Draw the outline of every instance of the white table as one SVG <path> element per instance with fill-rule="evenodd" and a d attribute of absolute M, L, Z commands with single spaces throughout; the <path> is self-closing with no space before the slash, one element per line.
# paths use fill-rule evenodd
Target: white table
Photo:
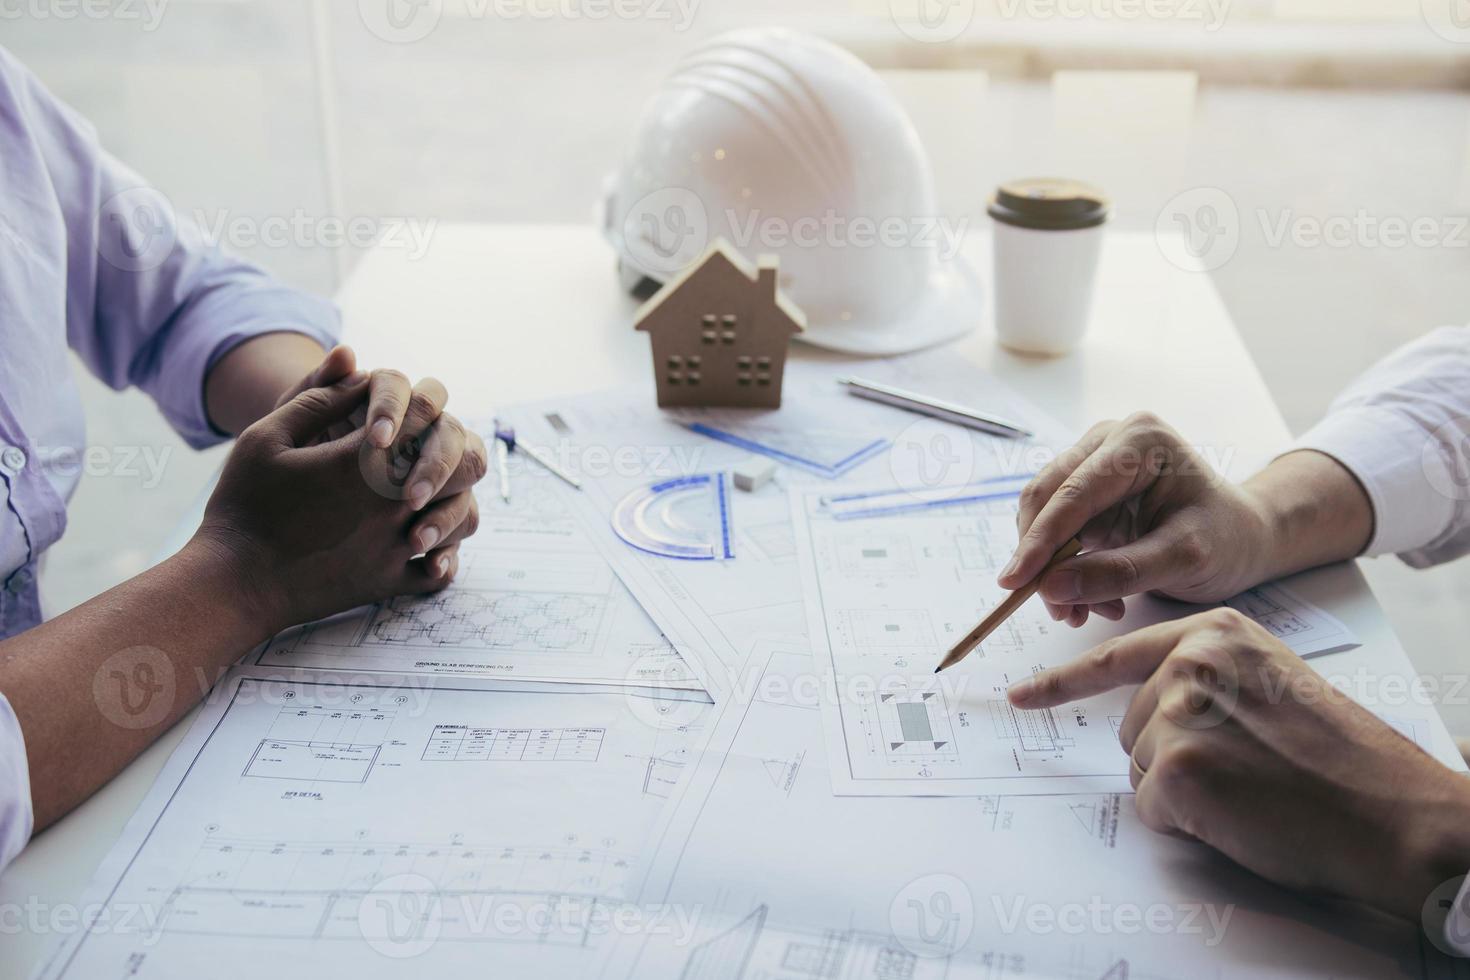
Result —
<path fill-rule="evenodd" d="M 448 384 L 452 410 L 469 417 L 510 402 L 616 384 L 650 368 L 647 338 L 630 328 L 636 302 L 619 291 L 611 251 L 593 229 L 579 226 L 518 226 L 440 225 L 425 256 L 415 261 L 403 250 L 380 249 L 367 255 L 340 296 L 349 336 L 365 365 L 395 365 L 415 377 L 432 373 Z M 987 325 L 957 347 L 1074 428 L 1148 407 L 1168 419 L 1236 477 L 1243 477 L 1287 443 L 1288 432 L 1208 277 L 1172 267 L 1149 235 L 1116 235 L 1107 242 L 1092 330 L 1083 348 L 1066 358 L 1038 361 L 999 350 Z M 59 913 L 57 925 L 64 929 L 94 869 L 111 846 L 187 726 L 187 719 L 81 808 L 34 841 L 0 881 L 0 977 L 23 977 L 56 939 L 55 931 L 9 933 L 19 915 Z M 1344 679 L 1364 701 L 1403 715 L 1428 718 L 1443 762 L 1464 769 L 1445 729 L 1426 698 L 1413 696 L 1416 674 L 1357 568 L 1347 564 L 1298 576 L 1292 586 L 1343 619 L 1364 641 L 1361 648 L 1312 661 L 1327 676 Z M 985 237 L 969 241 L 966 253 L 988 277 Z M 1407 698 L 1408 706 L 1383 704 Z"/>

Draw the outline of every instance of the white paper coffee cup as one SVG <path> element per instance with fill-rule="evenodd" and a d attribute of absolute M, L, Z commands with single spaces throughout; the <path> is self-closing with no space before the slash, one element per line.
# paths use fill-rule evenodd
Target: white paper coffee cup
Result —
<path fill-rule="evenodd" d="M 1032 354 L 1059 355 L 1076 348 L 1087 328 L 1105 224 L 1112 208 L 1108 198 L 1096 189 L 1075 181 L 1053 178 L 1034 178 L 1003 183 L 989 202 L 988 212 L 994 220 L 994 270 L 995 323 L 999 342 L 1010 349 Z"/>

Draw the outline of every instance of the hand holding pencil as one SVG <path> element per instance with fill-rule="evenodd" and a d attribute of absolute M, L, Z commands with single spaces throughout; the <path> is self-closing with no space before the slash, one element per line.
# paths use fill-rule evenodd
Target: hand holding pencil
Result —
<path fill-rule="evenodd" d="M 1358 490 L 1349 471 L 1308 450 L 1288 454 L 1242 485 L 1223 478 L 1199 449 L 1154 415 L 1140 412 L 1119 422 L 1102 422 L 1045 467 L 1020 496 L 1018 511 L 1019 546 L 997 581 L 1002 588 L 1017 590 L 1044 573 L 1039 593 L 1054 617 L 1076 628 L 1095 615 L 1118 621 L 1128 597 L 1146 592 L 1197 604 L 1223 600 L 1263 581 L 1348 556 L 1335 542 L 1350 540 L 1361 551 L 1371 533 L 1371 509 L 1353 503 Z M 1324 499 L 1344 502 L 1327 510 L 1335 522 L 1318 533 L 1286 539 L 1279 533 L 1283 518 Z M 1085 553 L 1048 571 L 1043 567 L 1073 537 L 1085 543 Z"/>

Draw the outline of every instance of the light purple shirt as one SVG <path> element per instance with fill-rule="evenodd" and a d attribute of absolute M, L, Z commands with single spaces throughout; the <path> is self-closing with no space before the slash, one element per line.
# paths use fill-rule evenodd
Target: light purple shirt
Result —
<path fill-rule="evenodd" d="M 66 503 L 79 477 L 85 444 L 84 418 L 66 354 L 70 347 L 99 378 L 117 390 L 134 385 L 150 395 L 172 426 L 192 446 L 205 447 L 226 437 L 212 428 L 204 407 L 203 382 L 210 368 L 233 347 L 253 336 L 282 330 L 303 333 L 330 347 L 339 332 L 339 318 L 331 304 L 286 287 L 256 268 L 205 244 L 196 228 L 176 217 L 166 199 L 99 146 L 94 128 L 55 98 L 21 65 L 0 47 L 0 382 L 0 618 L 0 638 L 10 637 L 41 622 L 36 567 L 41 554 L 59 539 L 66 525 Z M 0 868 L 25 845 L 32 823 L 24 749 L 14 715 L 0 690 Z"/>

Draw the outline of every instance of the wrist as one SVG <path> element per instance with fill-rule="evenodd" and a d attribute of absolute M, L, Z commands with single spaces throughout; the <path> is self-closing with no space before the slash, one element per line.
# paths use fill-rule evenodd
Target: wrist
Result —
<path fill-rule="evenodd" d="M 327 353 L 316 340 L 303 334 L 284 330 L 259 335 L 244 341 L 220 358 L 204 381 L 206 409 L 211 423 L 223 433 L 237 434 L 269 413 L 322 362 Z"/>
<path fill-rule="evenodd" d="M 1293 516 L 1290 510 L 1281 506 L 1279 500 L 1267 489 L 1249 482 L 1239 487 L 1246 512 L 1244 522 L 1247 529 L 1244 552 L 1247 566 L 1239 578 L 1246 588 L 1281 577 L 1286 563 L 1284 554 L 1291 538 Z"/>
<path fill-rule="evenodd" d="M 270 566 L 256 545 L 239 532 L 206 521 L 180 552 L 179 558 L 189 562 L 203 581 L 209 583 L 217 596 L 226 600 L 222 605 L 241 616 L 241 629 L 257 643 L 269 638 L 291 624 L 287 598 L 276 584 Z"/>
<path fill-rule="evenodd" d="M 1334 459 L 1315 451 L 1301 450 L 1279 457 L 1241 486 L 1265 522 L 1268 537 L 1261 547 L 1261 582 L 1319 566 L 1356 557 L 1365 549 L 1372 533 L 1373 517 L 1371 503 L 1354 475 Z"/>
<path fill-rule="evenodd" d="M 1444 769 L 1439 776 L 1440 782 L 1429 801 L 1399 808 L 1401 826 L 1395 838 L 1399 844 L 1396 866 L 1388 868 L 1379 885 L 1387 883 L 1392 892 L 1375 904 L 1412 921 L 1422 920 L 1426 900 L 1437 888 L 1470 874 L 1470 777 Z"/>

